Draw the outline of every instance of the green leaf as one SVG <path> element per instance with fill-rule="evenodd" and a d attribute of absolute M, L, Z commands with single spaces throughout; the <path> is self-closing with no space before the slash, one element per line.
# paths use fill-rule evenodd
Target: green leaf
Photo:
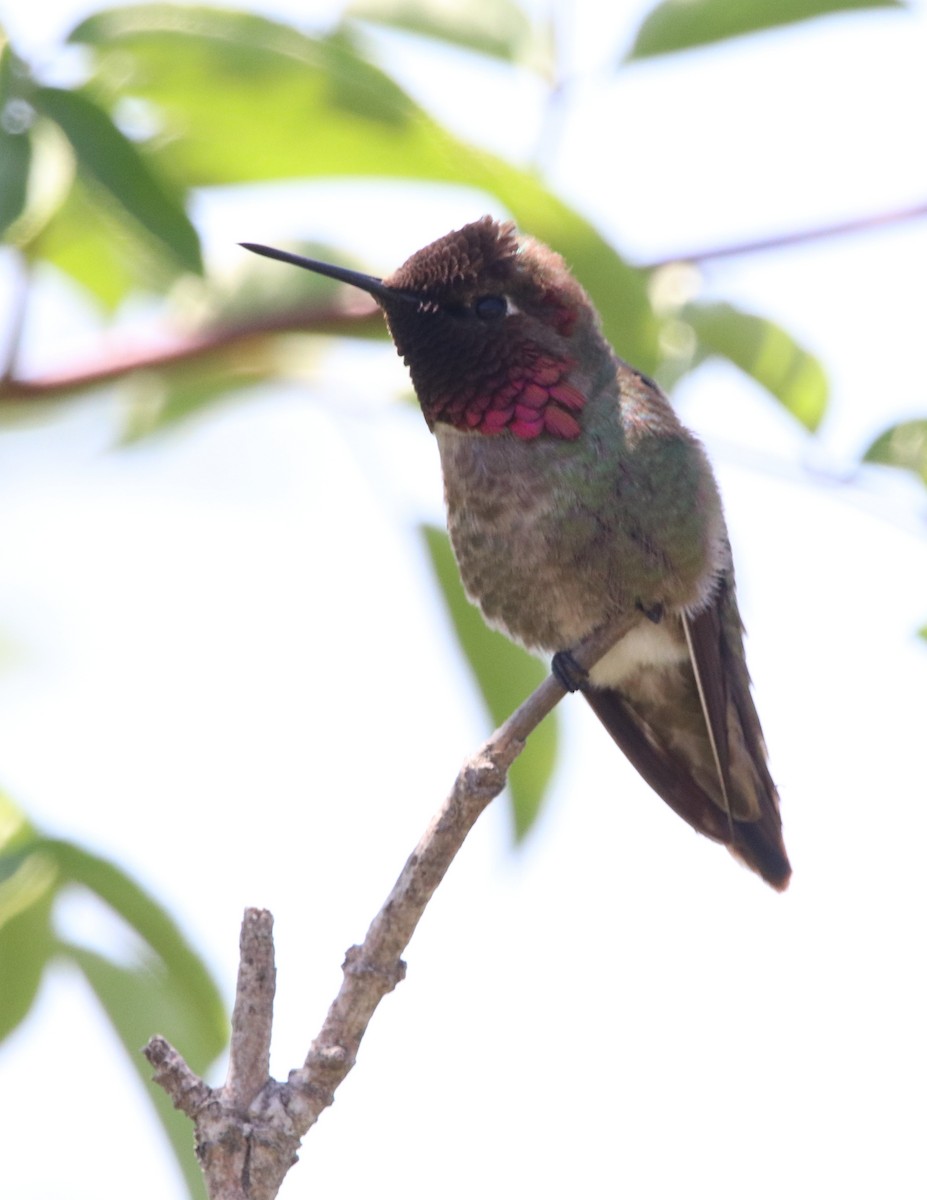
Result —
<path fill-rule="evenodd" d="M 179 1046 L 194 1070 L 201 1075 L 224 1047 L 227 1039 L 227 1021 L 216 985 L 167 912 L 117 866 L 69 842 L 37 835 L 20 812 L 0 793 L 0 989 L 0 1039 L 16 1026 L 32 1006 L 45 966 L 52 955 L 69 957 L 83 972 L 109 1018 L 162 1121 L 193 1197 L 204 1197 L 201 1176 L 193 1156 L 189 1122 L 173 1109 L 164 1092 L 152 1086 L 139 1048 L 157 1031 Z M 120 915 L 144 941 L 143 962 L 129 965 L 116 964 L 97 953 L 57 938 L 52 926 L 51 909 L 61 888 L 72 883 L 86 887 Z"/>
<path fill-rule="evenodd" d="M 12 93 L 14 59 L 12 47 L 1 25 L 0 28 L 0 107 L 6 104 Z"/>
<path fill-rule="evenodd" d="M 46 965 L 56 946 L 50 921 L 58 874 L 53 861 L 48 855 L 19 852 L 0 856 L 0 1041 L 15 1029 L 28 1013 L 36 997 Z"/>
<path fill-rule="evenodd" d="M 198 187 L 286 178 L 375 177 L 465 185 L 491 195 L 527 231 L 562 253 L 599 307 L 607 334 L 620 354 L 644 371 L 655 369 L 658 356 L 658 326 L 649 302 L 644 274 L 630 267 L 586 220 L 546 189 L 536 175 L 463 142 L 439 125 L 387 76 L 356 53 L 346 35 L 315 40 L 293 28 L 247 14 L 183 6 L 148 5 L 96 14 L 73 31 L 72 39 L 94 47 L 99 87 L 112 72 L 124 79 L 124 94 L 146 102 L 157 114 L 164 130 L 155 152 L 166 174 Z"/>
<path fill-rule="evenodd" d="M 159 433 L 163 433 L 206 410 L 230 402 L 237 392 L 256 386 L 261 381 L 275 376 L 269 365 L 263 370 L 256 354 L 250 354 L 241 369 L 234 361 L 220 360 L 213 363 L 186 365 L 180 370 L 137 373 L 124 382 L 123 393 L 129 402 L 119 442 L 124 446 Z"/>
<path fill-rule="evenodd" d="M 143 963 L 129 966 L 113 963 L 97 953 L 65 941 L 55 946 L 82 970 L 116 1031 L 158 1114 L 186 1180 L 191 1197 L 204 1197 L 201 1176 L 192 1152 L 189 1122 L 173 1109 L 165 1094 L 149 1082 L 147 1066 L 139 1050 L 156 1031 L 181 1048 L 194 1071 L 202 1074 L 227 1043 L 227 1020 L 218 987 L 169 914 L 119 867 L 67 841 L 40 837 L 34 844 L 38 851 L 54 861 L 59 871 L 59 885 L 72 882 L 88 888 L 127 922 L 146 943 Z"/>
<path fill-rule="evenodd" d="M 135 237 L 137 227 L 119 221 L 116 214 L 98 205 L 79 180 L 75 180 L 64 201 L 52 217 L 36 235 L 29 248 L 29 252 L 52 264 L 76 281 L 108 312 L 113 312 L 132 290 L 145 270 L 132 270 L 133 253 L 141 239 Z M 134 256 L 135 265 L 144 267 L 147 257 L 140 249 Z M 175 272 L 165 270 L 163 278 L 165 287 Z M 158 274 L 152 271 L 152 290 L 163 290 L 156 287 Z"/>
<path fill-rule="evenodd" d="M 23 123 L 24 113 L 17 107 L 12 114 L 6 109 L 11 102 L 22 98 L 23 89 L 22 82 L 27 80 L 28 74 L 25 65 L 14 52 L 12 47 L 1 26 L 0 28 L 0 110 L 1 124 L 6 128 L 11 124 L 18 129 Z"/>
<path fill-rule="evenodd" d="M 25 208 L 32 152 L 29 130 L 32 112 L 19 93 L 17 77 L 23 70 L 7 41 L 0 44 L 0 238 Z"/>
<path fill-rule="evenodd" d="M 344 294 L 343 285 L 309 271 L 280 271 L 278 263 L 247 251 L 242 246 L 240 260 L 234 275 L 224 280 L 206 280 L 204 289 L 209 305 L 209 320 L 214 324 L 251 320 L 257 311 L 266 317 L 299 309 L 330 313 L 332 309 L 340 309 Z M 300 241 L 283 247 L 293 253 L 363 271 L 364 264 L 354 261 L 350 251 L 327 243 Z M 387 336 L 385 322 L 381 318 L 375 328 L 384 340 Z"/>
<path fill-rule="evenodd" d="M 145 230 L 161 250 L 187 271 L 198 273 L 202 271 L 198 237 L 179 199 L 151 169 L 148 159 L 115 125 L 107 113 L 83 93 L 43 86 L 34 92 L 35 108 L 59 126 L 73 147 L 81 173 L 100 187 L 104 196 Z"/>
<path fill-rule="evenodd" d="M 5 792 L 0 791 L 0 863 L 11 862 L 16 853 L 29 847 L 34 840 L 35 830 L 22 811 L 9 797 Z M 0 882 L 9 876 L 16 867 L 15 862 L 5 874 L 0 866 Z"/>
<path fill-rule="evenodd" d="M 188 998 L 159 964 L 147 964 L 135 967 L 117 965 L 98 954 L 81 947 L 65 945 L 66 952 L 83 973 L 111 1022 L 156 1111 L 185 1180 L 191 1198 L 206 1198 L 203 1178 L 195 1157 L 189 1118 L 173 1108 L 165 1092 L 150 1081 L 150 1068 L 140 1051 L 154 1032 L 162 1032 L 172 1044 L 183 1048 L 184 1056 L 197 1073 L 201 1073 L 215 1056 L 199 1039 L 199 1030 L 195 1021 L 189 1021 Z"/>
<path fill-rule="evenodd" d="M 664 0 L 644 18 L 626 59 L 631 60 L 675 52 L 835 13 L 882 8 L 904 8 L 900 0 Z"/>
<path fill-rule="evenodd" d="M 679 317 L 694 330 L 704 354 L 721 356 L 735 364 L 770 392 L 804 427 L 813 432 L 818 428 L 827 408 L 829 387 L 825 372 L 818 359 L 798 345 L 786 331 L 771 321 L 739 310 L 726 303 L 690 304 L 679 309 Z"/>
<path fill-rule="evenodd" d="M 517 61 L 532 36 L 531 24 L 524 10 L 511 0 L 357 0 L 345 10 L 344 17 L 368 21 L 432 38 L 510 62 Z"/>
<path fill-rule="evenodd" d="M 538 661 L 497 632 L 488 628 L 479 613 L 465 595 L 447 535 L 442 529 L 425 525 L 422 530 L 431 561 L 461 647 L 467 659 L 495 726 L 500 725 L 544 679 L 546 671 Z M 557 750 L 557 723 L 553 713 L 532 732 L 523 752 L 513 763 L 508 779 L 513 808 L 513 821 L 516 840 L 523 838 L 535 821 L 554 768 Z"/>
<path fill-rule="evenodd" d="M 8 42 L 3 42 L 0 46 L 0 238 L 25 208 L 31 156 L 31 143 L 29 133 L 31 110 L 18 93 L 17 76 L 19 65 Z"/>
<path fill-rule="evenodd" d="M 125 404 L 120 444 L 125 445 L 168 431 L 214 406 L 226 404 L 238 394 L 263 382 L 293 376 L 303 381 L 311 371 L 314 361 L 325 356 L 321 338 L 304 339 L 304 334 L 345 334 L 362 339 L 387 340 L 387 328 L 378 310 L 362 321 L 344 317 L 341 304 L 335 297 L 341 285 L 310 272 L 279 270 L 279 265 L 241 250 L 241 267 L 229 277 L 202 280 L 195 289 L 187 288 L 196 317 L 187 334 L 194 339 L 202 332 L 201 347 L 209 344 L 211 333 L 216 331 L 215 350 L 207 356 L 162 365 L 157 369 L 135 372 L 122 382 L 120 392 Z M 349 265 L 350 258 L 329 246 L 317 243 L 294 245 L 294 251 L 308 256 Z M 300 352 L 295 356 L 288 342 L 270 335 L 272 330 L 301 337 Z M 244 349 L 236 342 L 235 326 L 245 326 L 253 335 Z M 267 322 L 268 338 L 260 339 L 262 323 Z"/>
<path fill-rule="evenodd" d="M 0 238 L 4 235 L 9 226 L 19 217 L 25 206 L 31 157 L 31 141 L 28 133 L 7 134 L 0 123 Z"/>
<path fill-rule="evenodd" d="M 29 1012 L 37 994 L 45 967 L 54 948 L 54 940 L 49 917 L 59 874 L 50 856 L 30 852 L 35 833 L 22 812 L 4 793 L 0 792 L 0 1041 L 13 1031 Z"/>
<path fill-rule="evenodd" d="M 883 431 L 871 444 L 862 456 L 862 462 L 883 464 L 911 471 L 927 485 L 927 419 L 916 419 L 894 425 Z"/>
<path fill-rule="evenodd" d="M 0 1041 L 7 1037 L 29 1013 L 36 998 L 47 963 L 57 947 L 50 926 L 51 909 L 55 897 L 50 886 L 36 896 L 32 904 L 10 920 L 0 920 L 0 977 L 4 981 L 0 990 Z M 22 870 L 28 873 L 29 865 L 24 864 Z M 0 896 L 0 905 L 4 905 L 4 898 Z"/>
<path fill-rule="evenodd" d="M 34 843 L 35 849 L 52 857 L 60 873 L 60 883 L 73 882 L 86 887 L 123 918 L 161 961 L 170 987 L 186 1008 L 187 1036 L 190 1030 L 196 1030 L 192 1039 L 198 1048 L 196 1058 L 204 1066 L 221 1051 L 226 1041 L 227 1020 L 221 996 L 210 974 L 173 919 L 161 905 L 115 864 L 70 842 L 59 839 L 40 837 Z"/>

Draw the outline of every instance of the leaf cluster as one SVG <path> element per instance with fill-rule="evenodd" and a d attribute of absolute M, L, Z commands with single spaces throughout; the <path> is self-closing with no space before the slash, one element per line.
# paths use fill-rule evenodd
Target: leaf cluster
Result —
<path fill-rule="evenodd" d="M 166 910 L 119 866 L 70 841 L 46 836 L 36 829 L 6 796 L 0 797 L 0 1041 L 12 1033 L 29 1013 L 46 973 L 55 965 L 68 964 L 77 971 L 92 991 L 151 1100 L 193 1194 L 201 1192 L 199 1173 L 189 1154 L 189 1129 L 161 1092 L 151 1084 L 138 1051 L 154 1029 L 172 1030 L 201 1073 L 212 1064 L 228 1042 L 226 1008 L 210 973 Z M 124 925 L 134 947 L 123 961 L 60 934 L 56 920 L 59 904 L 78 892 L 93 898 Z"/>

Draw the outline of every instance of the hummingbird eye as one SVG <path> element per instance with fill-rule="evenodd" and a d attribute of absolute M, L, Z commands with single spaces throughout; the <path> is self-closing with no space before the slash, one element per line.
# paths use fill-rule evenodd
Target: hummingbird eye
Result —
<path fill-rule="evenodd" d="M 496 294 L 487 294 L 476 299 L 473 304 L 473 311 L 478 318 L 485 321 L 493 321 L 505 316 L 509 310 L 509 306 L 505 296 Z"/>

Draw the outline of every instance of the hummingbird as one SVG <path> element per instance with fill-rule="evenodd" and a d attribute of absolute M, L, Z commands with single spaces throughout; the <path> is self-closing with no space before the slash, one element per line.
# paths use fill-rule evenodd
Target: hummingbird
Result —
<path fill-rule="evenodd" d="M 373 296 L 407 367 L 427 425 L 436 438 L 442 467 L 449 534 L 465 590 L 488 622 L 531 651 L 553 654 L 555 672 L 579 690 L 626 757 L 657 794 L 695 830 L 722 844 L 778 891 L 786 888 L 791 872 L 782 834 L 778 792 L 770 775 L 762 730 L 751 694 L 732 560 L 719 490 L 706 452 L 653 381 L 620 359 L 606 340 L 594 305 L 559 254 L 507 223 L 486 216 L 430 243 L 384 279 L 260 245 L 241 243 L 247 249 L 349 284 Z M 633 621 L 627 633 L 586 673 L 570 672 L 569 651 L 595 630 L 620 619 Z"/>

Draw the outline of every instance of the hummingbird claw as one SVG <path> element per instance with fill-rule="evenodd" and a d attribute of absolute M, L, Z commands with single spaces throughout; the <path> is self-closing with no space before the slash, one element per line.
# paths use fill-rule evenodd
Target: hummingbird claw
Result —
<path fill-rule="evenodd" d="M 570 651 L 558 651 L 553 656 L 551 664 L 552 673 L 561 685 L 570 693 L 582 690 L 588 682 L 588 671 L 577 663 Z"/>
<path fill-rule="evenodd" d="M 662 603 L 656 603 L 646 608 L 641 601 L 637 601 L 637 607 L 644 615 L 648 620 L 655 624 L 659 624 L 662 620 L 664 613 L 664 607 Z"/>

